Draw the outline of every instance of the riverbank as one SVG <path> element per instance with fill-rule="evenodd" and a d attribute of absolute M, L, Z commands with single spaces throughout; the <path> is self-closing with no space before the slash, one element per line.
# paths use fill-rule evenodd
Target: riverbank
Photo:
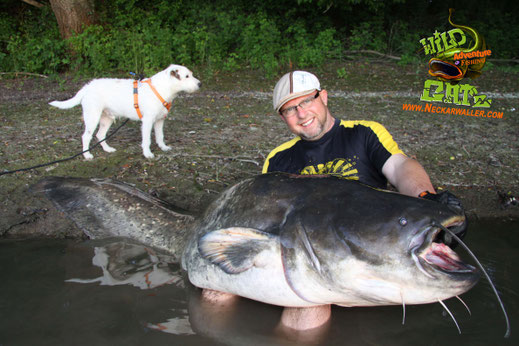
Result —
<path fill-rule="evenodd" d="M 271 109 L 271 92 L 278 76 L 269 78 L 256 71 L 205 74 L 194 70 L 195 75 L 203 82 L 202 90 L 193 94 L 182 94 L 175 101 L 165 125 L 165 142 L 174 148 L 168 152 L 162 152 L 154 143 L 151 148 L 157 157 L 151 161 L 143 157 L 140 145 L 140 123 L 128 122 L 108 142 L 118 150 L 114 153 L 105 153 L 99 147 L 93 150 L 94 160 L 86 161 L 81 157 L 35 170 L 0 176 L 0 235 L 18 237 L 40 235 L 75 237 L 79 235 L 72 225 L 45 200 L 29 192 L 29 186 L 45 176 L 65 176 L 113 178 L 133 184 L 142 190 L 164 199 L 184 209 L 200 210 L 222 190 L 240 180 L 260 173 L 263 162 L 271 149 L 292 137 L 281 120 Z M 335 117 L 342 119 L 363 119 L 379 121 L 386 127 L 406 154 L 417 159 L 425 167 L 438 190 L 448 190 L 460 197 L 471 220 L 482 218 L 519 218 L 519 206 L 512 204 L 512 197 L 519 197 L 519 174 L 516 169 L 519 159 L 519 74 L 493 70 L 486 71 L 479 79 L 462 81 L 476 87 L 478 92 L 492 99 L 491 111 L 504 113 L 502 118 L 446 114 L 404 110 L 403 104 L 427 105 L 419 99 L 428 76 L 424 66 L 404 66 L 380 61 L 332 63 L 320 70 L 312 70 L 320 77 L 322 87 L 328 90 L 330 110 Z M 68 99 L 88 80 L 65 75 L 58 78 L 29 77 L 25 76 L 0 80 L 1 170 L 13 170 L 65 158 L 81 151 L 81 135 L 83 128 L 80 107 L 64 111 L 48 106 L 48 101 Z M 434 103 L 439 106 L 455 107 L 447 104 Z M 122 124 L 120 119 L 111 130 Z"/>

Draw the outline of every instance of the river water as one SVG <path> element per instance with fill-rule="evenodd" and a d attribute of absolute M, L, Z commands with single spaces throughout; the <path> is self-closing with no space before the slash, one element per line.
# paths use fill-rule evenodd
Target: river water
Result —
<path fill-rule="evenodd" d="M 471 290 L 462 296 L 471 313 L 455 298 L 445 302 L 458 322 L 462 334 L 440 304 L 405 306 L 405 324 L 403 324 L 403 307 L 345 308 L 333 306 L 332 319 L 328 326 L 317 333 L 288 334 L 276 326 L 281 314 L 281 308 L 243 299 L 231 306 L 208 305 L 200 301 L 200 291 L 189 284 L 178 265 L 168 264 L 168 257 L 134 244 L 127 244 L 114 241 L 28 240 L 22 241 L 0 240 L 0 345 L 292 345 L 299 344 L 350 345 L 513 345 L 519 344 L 519 221 L 509 222 L 486 220 L 471 222 L 466 243 L 477 256 L 494 282 L 501 296 L 511 322 L 511 336 L 505 340 L 505 320 L 491 288 L 484 278 Z M 474 263 L 459 246 L 456 251 L 469 263 Z"/>

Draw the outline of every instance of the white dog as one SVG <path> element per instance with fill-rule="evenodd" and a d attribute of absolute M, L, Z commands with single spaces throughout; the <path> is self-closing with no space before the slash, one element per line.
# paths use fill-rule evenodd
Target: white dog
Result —
<path fill-rule="evenodd" d="M 63 109 L 67 109 L 81 104 L 83 109 L 83 115 L 85 126 L 85 130 L 82 136 L 83 151 L 88 150 L 94 132 L 99 123 L 99 129 L 96 135 L 98 140 L 103 140 L 114 119 L 118 117 L 126 117 L 133 120 L 142 120 L 142 145 L 143 153 L 146 158 L 153 158 L 154 154 L 150 150 L 152 126 L 154 128 L 156 142 L 161 149 L 165 151 L 172 149 L 164 143 L 163 124 L 172 101 L 180 91 L 191 92 L 197 91 L 201 84 L 186 67 L 178 65 L 170 65 L 168 68 L 156 74 L 150 78 L 134 85 L 134 80 L 128 79 L 94 79 L 86 85 L 71 99 L 64 101 L 53 101 L 48 104 Z M 106 152 L 116 151 L 104 141 L 100 144 Z M 83 154 L 86 159 L 92 159 L 93 155 L 88 151 Z"/>

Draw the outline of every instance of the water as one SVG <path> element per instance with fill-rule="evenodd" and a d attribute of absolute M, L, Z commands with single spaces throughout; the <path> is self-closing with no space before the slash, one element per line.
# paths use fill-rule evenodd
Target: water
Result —
<path fill-rule="evenodd" d="M 450 317 L 439 304 L 406 307 L 406 321 L 402 326 L 402 307 L 349 308 L 333 307 L 330 325 L 320 334 L 285 335 L 276 328 L 281 312 L 281 308 L 243 299 L 231 307 L 216 307 L 201 303 L 199 290 L 189 284 L 178 265 L 167 264 L 169 257 L 154 253 L 139 246 L 114 242 L 47 240 L 0 240 L 0 345 L 247 345 L 280 345 L 299 344 L 348 345 L 517 345 L 519 338 L 519 253 L 519 222 L 501 222 L 491 221 L 472 221 L 466 243 L 478 257 L 494 281 L 506 307 L 512 325 L 512 336 L 504 340 L 505 322 L 491 288 L 484 279 L 462 297 L 471 310 L 471 316 L 459 301 L 452 299 L 445 302 L 461 326 L 461 336 Z M 463 249 L 457 248 L 458 253 L 471 264 Z"/>

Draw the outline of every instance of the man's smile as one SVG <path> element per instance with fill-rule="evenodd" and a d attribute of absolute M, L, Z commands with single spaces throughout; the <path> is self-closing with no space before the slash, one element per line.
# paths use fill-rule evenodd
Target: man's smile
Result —
<path fill-rule="evenodd" d="M 313 122 L 315 118 L 312 117 L 312 118 L 305 122 L 300 124 L 302 127 L 306 127 L 313 123 Z"/>

